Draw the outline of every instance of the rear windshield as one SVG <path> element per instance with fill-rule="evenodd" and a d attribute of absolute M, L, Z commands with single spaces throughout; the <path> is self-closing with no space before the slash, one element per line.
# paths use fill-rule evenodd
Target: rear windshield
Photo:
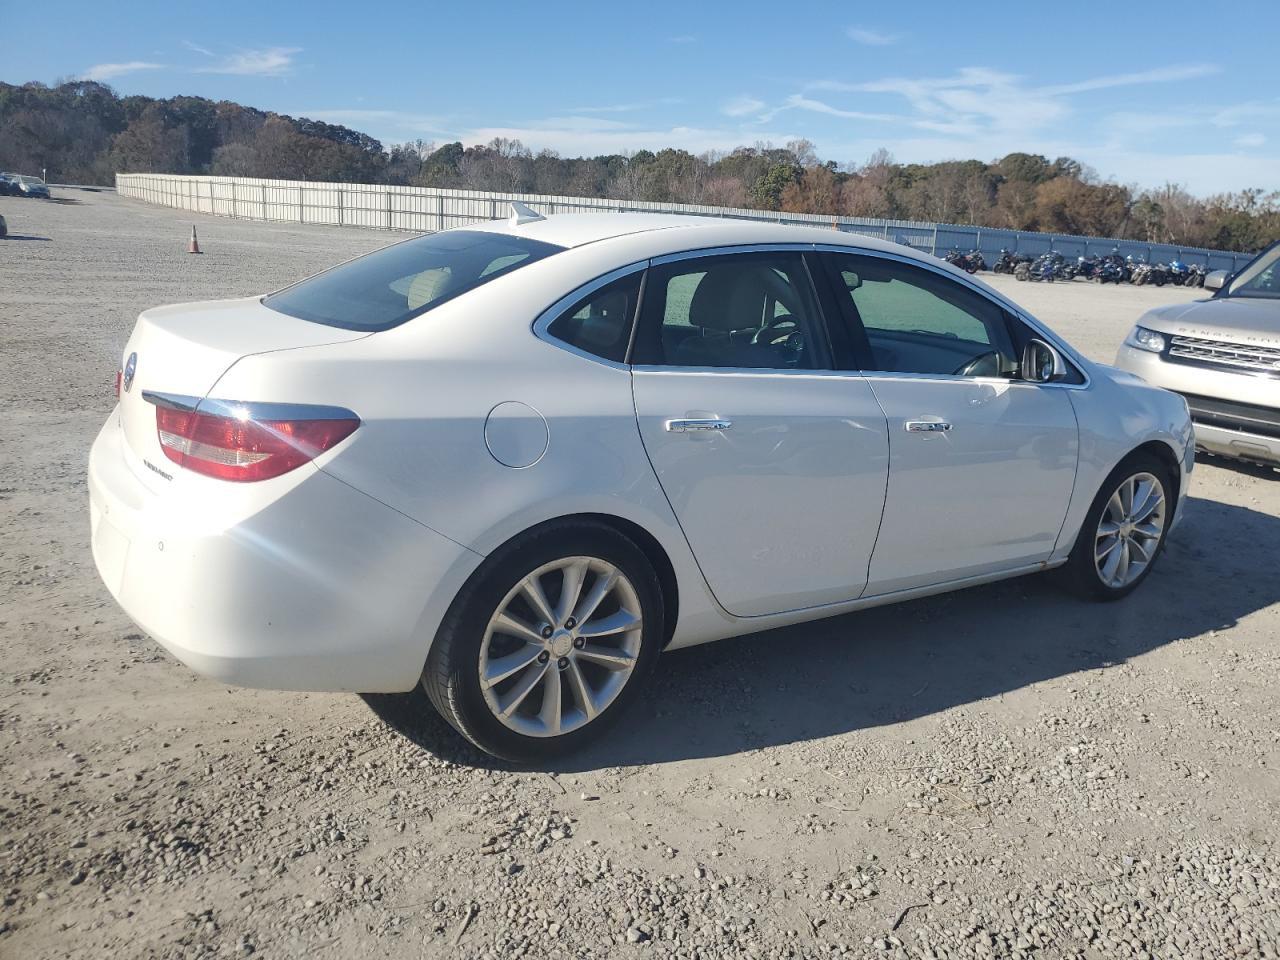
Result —
<path fill-rule="evenodd" d="M 264 298 L 263 304 L 281 313 L 330 326 L 370 332 L 390 329 L 484 283 L 564 249 L 559 246 L 505 234 L 476 231 L 447 231 L 402 242 L 341 265 Z"/>

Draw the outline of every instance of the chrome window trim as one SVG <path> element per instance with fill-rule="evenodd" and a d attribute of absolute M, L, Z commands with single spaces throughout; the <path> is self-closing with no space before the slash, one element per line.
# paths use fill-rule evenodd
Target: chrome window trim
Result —
<path fill-rule="evenodd" d="M 630 368 L 634 373 L 655 374 L 686 375 L 720 374 L 739 376 L 761 376 L 808 377 L 826 379 L 862 380 L 867 377 L 862 371 L 829 369 L 802 369 L 758 367 L 683 366 L 644 364 L 634 365 Z"/>
<path fill-rule="evenodd" d="M 349 409 L 335 406 L 274 402 L 247 402 L 210 398 L 202 398 L 185 395 L 143 390 L 142 396 L 145 401 L 156 406 L 187 413 L 194 412 L 254 421 L 255 422 L 293 420 L 359 420 L 359 416 Z"/>
<path fill-rule="evenodd" d="M 973 382 L 980 379 L 995 382 L 1019 382 L 1038 387 L 1075 390 L 1086 390 L 1093 384 L 1087 361 L 1076 351 L 1012 301 L 998 292 L 985 289 L 970 280 L 967 275 L 957 275 L 941 267 L 922 260 L 893 253 L 852 245 L 816 244 L 812 247 L 817 252 L 841 253 L 881 258 L 924 269 L 958 283 L 1009 313 L 1032 329 L 1040 337 L 1060 351 L 1082 375 L 1084 382 L 1080 384 L 1056 383 L 1034 383 L 1028 381 L 993 378 L 958 377 L 953 375 L 900 373 L 889 371 L 862 371 L 868 376 L 879 373 L 893 376 L 920 377 L 931 379 L 949 379 L 961 382 Z"/>
<path fill-rule="evenodd" d="M 615 281 L 647 269 L 650 261 L 643 260 L 613 270 L 581 285 L 555 302 L 536 317 L 532 325 L 533 334 L 540 340 L 574 355 L 614 369 L 623 370 L 631 369 L 626 363 L 611 360 L 592 353 L 549 334 L 549 326 L 568 308 L 603 287 Z M 633 334 L 637 320 L 634 314 L 631 321 Z"/>
<path fill-rule="evenodd" d="M 721 246 L 693 249 L 667 254 L 652 258 L 649 262 L 650 267 L 691 259 L 729 255 L 737 255 L 758 253 L 787 252 L 797 253 L 812 252 L 815 248 L 814 244 L 806 242 L 776 242 Z"/>

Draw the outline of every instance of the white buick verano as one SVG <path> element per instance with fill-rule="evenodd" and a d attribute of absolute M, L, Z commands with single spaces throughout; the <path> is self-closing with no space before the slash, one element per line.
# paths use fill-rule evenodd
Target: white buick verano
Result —
<path fill-rule="evenodd" d="M 1056 567 L 1089 596 L 1119 599 L 1147 577 L 1181 511 L 1193 462 L 1192 425 L 1182 398 L 1085 359 L 1010 301 L 965 273 L 904 247 L 829 230 L 729 220 L 626 214 L 542 217 L 516 204 L 511 219 L 412 238 L 263 297 L 165 307 L 142 313 L 121 359 L 119 404 L 93 445 L 89 471 L 94 559 L 106 585 L 131 618 L 191 668 L 227 683 L 288 689 L 387 692 L 423 687 L 446 720 L 482 749 L 511 760 L 538 760 L 581 744 L 634 700 L 660 651 Z"/>

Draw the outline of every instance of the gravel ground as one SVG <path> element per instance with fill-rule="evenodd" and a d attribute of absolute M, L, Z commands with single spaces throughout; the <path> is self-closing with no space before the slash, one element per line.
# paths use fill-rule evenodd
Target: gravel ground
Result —
<path fill-rule="evenodd" d="M 1105 607 L 1075 601 L 1044 578 L 1024 579 L 664 656 L 652 692 L 607 742 L 548 771 L 513 771 L 466 750 L 418 696 L 371 698 L 232 690 L 194 676 L 138 632 L 99 585 L 89 553 L 84 471 L 89 442 L 112 406 L 110 379 L 136 313 L 156 303 L 258 292 L 396 238 L 385 234 L 196 218 L 205 255 L 184 253 L 191 216 L 96 193 L 64 191 L 54 203 L 0 199 L 15 240 L 0 241 L 0 404 L 0 744 L 0 955 L 7 957 L 744 957 L 1274 957 L 1280 954 L 1280 862 L 1277 858 L 1280 589 L 1280 474 L 1205 462 L 1197 467 L 1189 514 L 1154 577 L 1130 600 Z M 1187 291 L 1000 283 L 1092 356 L 1107 361 L 1141 310 Z"/>

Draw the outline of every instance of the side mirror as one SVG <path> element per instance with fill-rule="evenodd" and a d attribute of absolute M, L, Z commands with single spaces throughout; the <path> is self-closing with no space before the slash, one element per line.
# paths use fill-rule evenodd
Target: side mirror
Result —
<path fill-rule="evenodd" d="M 1057 349 L 1040 339 L 1031 339 L 1023 349 L 1021 364 L 1021 378 L 1027 382 L 1044 383 L 1060 381 L 1066 377 L 1067 371 L 1066 363 Z"/>
<path fill-rule="evenodd" d="M 1226 285 L 1228 278 L 1228 274 L 1226 270 L 1219 269 L 1210 272 L 1205 276 L 1203 285 L 1205 289 L 1217 291 Z"/>

